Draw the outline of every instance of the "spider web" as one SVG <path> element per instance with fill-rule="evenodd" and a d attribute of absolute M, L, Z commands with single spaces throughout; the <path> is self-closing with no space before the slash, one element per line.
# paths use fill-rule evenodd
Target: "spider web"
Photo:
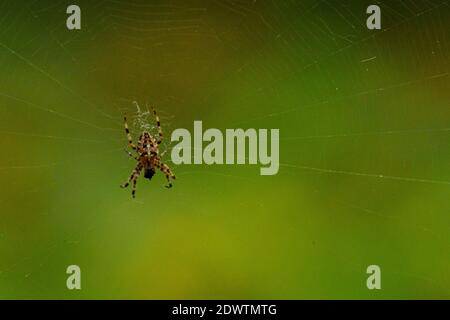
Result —
<path fill-rule="evenodd" d="M 418 287 L 436 297 L 449 297 L 450 280 L 448 276 L 450 158 L 449 147 L 449 1 L 436 0 L 380 1 L 345 4 L 340 1 L 153 1 L 103 1 L 78 3 L 82 9 L 82 31 L 68 32 L 65 26 L 66 1 L 38 1 L 24 5 L 11 1 L 0 1 L 0 63 L 3 75 L 0 79 L 1 140 L 4 151 L 0 158 L 2 182 L 0 237 L 2 256 L 0 264 L 0 297 L 78 297 L 64 288 L 66 266 L 79 263 L 87 283 L 81 293 L 83 297 L 222 298 L 295 298 L 371 296 L 363 287 L 366 265 L 380 263 L 391 286 L 384 297 L 416 297 L 411 291 Z M 117 188 L 129 175 L 135 163 L 122 151 L 127 147 L 121 118 L 124 112 L 132 114 L 134 138 L 144 129 L 154 132 L 153 120 L 145 105 L 156 107 L 166 138 L 175 127 L 192 128 L 193 120 L 202 120 L 205 126 L 219 128 L 250 127 L 280 129 L 280 174 L 270 178 L 258 176 L 258 168 L 247 166 L 173 166 L 178 179 L 170 193 L 163 188 L 164 176 L 156 177 L 150 182 L 138 180 L 137 201 L 132 201 L 129 191 Z M 370 32 L 365 26 L 365 8 L 373 2 L 382 6 L 383 30 Z M 162 147 L 168 165 L 171 145 L 167 138 Z"/>

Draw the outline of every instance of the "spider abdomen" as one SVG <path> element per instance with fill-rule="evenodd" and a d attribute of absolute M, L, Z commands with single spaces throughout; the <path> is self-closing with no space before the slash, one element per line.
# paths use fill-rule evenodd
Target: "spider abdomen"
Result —
<path fill-rule="evenodd" d="M 149 168 L 145 169 L 144 173 L 144 177 L 150 180 L 151 180 L 151 179 L 155 173 L 155 170 L 152 168 Z"/>

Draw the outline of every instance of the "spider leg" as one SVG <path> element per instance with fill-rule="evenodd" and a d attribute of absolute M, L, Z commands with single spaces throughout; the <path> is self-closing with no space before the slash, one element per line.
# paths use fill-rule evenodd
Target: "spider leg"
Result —
<path fill-rule="evenodd" d="M 132 172 L 131 176 L 128 179 L 125 183 L 120 186 L 121 188 L 125 188 L 129 186 L 130 182 L 138 178 L 139 175 L 141 170 L 142 170 L 142 165 L 140 164 L 138 164 Z"/>
<path fill-rule="evenodd" d="M 168 182 L 168 186 L 167 184 L 166 188 L 171 188 L 172 186 L 171 180 L 175 180 L 176 178 L 176 177 L 172 172 L 170 168 L 165 164 L 161 162 L 160 164 L 159 162 L 159 168 L 165 175 Z"/>
<path fill-rule="evenodd" d="M 157 142 L 158 145 L 162 143 L 163 139 L 163 133 L 160 122 L 160 119 L 156 112 L 156 111 L 152 106 L 151 108 L 152 110 L 156 121 L 158 133 L 159 135 L 159 140 Z"/>
<path fill-rule="evenodd" d="M 132 197 L 135 198 L 136 189 L 137 179 L 139 177 L 137 177 L 133 179 L 132 193 Z"/>
<path fill-rule="evenodd" d="M 137 148 L 135 144 L 133 143 L 132 139 L 128 126 L 127 121 L 127 117 L 125 113 L 124 118 L 124 123 L 125 131 L 127 136 L 128 144 L 132 149 L 136 150 Z"/>

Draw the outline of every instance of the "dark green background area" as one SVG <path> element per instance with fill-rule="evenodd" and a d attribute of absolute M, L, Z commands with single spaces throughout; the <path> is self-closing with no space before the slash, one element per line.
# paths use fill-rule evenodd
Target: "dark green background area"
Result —
<path fill-rule="evenodd" d="M 382 30 L 369 31 L 366 27 L 366 8 L 373 1 L 76 1 L 82 11 L 82 31 L 68 31 L 65 26 L 67 1 L 0 1 L 0 23 L 0 298 L 155 298 L 190 299 L 415 298 L 450 298 L 450 116 L 449 1 L 376 1 L 382 9 Z M 259 165 L 171 165 L 170 148 L 164 159 L 178 176 L 173 189 L 164 189 L 164 176 L 159 174 L 151 181 L 139 179 L 136 199 L 120 187 L 136 164 L 123 152 L 126 142 L 121 115 L 137 111 L 131 101 L 152 104 L 159 111 L 167 138 L 175 128 L 192 128 L 193 120 L 202 120 L 204 128 L 280 128 L 280 168 L 277 176 L 259 176 Z M 65 268 L 73 263 L 82 267 L 82 291 L 67 291 Z M 382 267 L 382 290 L 372 292 L 366 288 L 366 267 L 374 263 Z"/>

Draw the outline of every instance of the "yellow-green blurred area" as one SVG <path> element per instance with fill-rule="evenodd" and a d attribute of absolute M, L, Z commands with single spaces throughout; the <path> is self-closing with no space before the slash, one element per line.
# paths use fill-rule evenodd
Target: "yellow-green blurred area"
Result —
<path fill-rule="evenodd" d="M 373 1 L 137 1 L 109 0 L 105 1 L 76 1 L 81 8 L 82 30 L 66 29 L 66 8 L 72 1 L 0 1 L 0 298 L 129 299 L 306 299 L 450 298 L 450 58 L 450 10 L 448 0 L 376 1 L 382 11 L 382 30 L 368 30 L 366 9 Z M 133 101 L 154 106 L 160 114 L 166 140 L 176 127 L 192 130 L 193 120 L 203 120 L 203 128 L 280 128 L 280 170 L 276 176 L 260 176 L 260 165 L 175 165 L 170 162 L 170 148 L 164 158 L 177 176 L 173 189 L 164 189 L 165 177 L 158 173 L 152 180 L 138 179 L 136 200 L 131 198 L 131 190 L 119 188 L 137 163 L 125 154 L 126 142 L 122 118 L 125 111 L 132 117 L 137 111 Z M 73 264 L 81 267 L 82 290 L 66 289 L 66 267 Z M 380 265 L 382 290 L 367 290 L 367 266 Z M 141 133 L 132 125 L 134 138 Z"/>

